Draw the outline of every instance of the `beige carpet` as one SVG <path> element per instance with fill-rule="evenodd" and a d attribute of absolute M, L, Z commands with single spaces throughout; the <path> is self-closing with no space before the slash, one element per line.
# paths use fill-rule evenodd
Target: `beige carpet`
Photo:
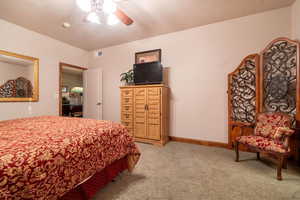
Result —
<path fill-rule="evenodd" d="M 300 199 L 300 169 L 294 166 L 289 165 L 288 170 L 283 170 L 283 181 L 276 181 L 276 166 L 267 161 L 261 162 L 255 160 L 257 154 L 245 153 L 241 153 L 240 157 L 242 161 L 238 163 L 234 161 L 235 155 L 233 151 L 220 148 L 208 147 L 174 142 L 170 142 L 163 148 L 145 144 L 138 144 L 142 153 L 142 156 L 135 170 L 132 174 L 125 172 L 118 177 L 115 182 L 110 183 L 96 195 L 95 200 L 203 200 L 218 200 L 227 199 L 250 200 L 260 199 L 277 200 Z"/>

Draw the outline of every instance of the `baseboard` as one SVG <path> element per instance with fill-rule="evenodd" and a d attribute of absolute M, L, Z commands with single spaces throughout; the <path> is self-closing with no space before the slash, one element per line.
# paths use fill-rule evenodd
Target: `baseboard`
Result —
<path fill-rule="evenodd" d="M 169 135 L 170 141 L 174 141 L 178 142 L 194 144 L 208 146 L 224 148 L 228 148 L 228 144 L 226 143 L 217 142 L 209 141 L 200 140 L 185 138 L 170 136 Z"/>

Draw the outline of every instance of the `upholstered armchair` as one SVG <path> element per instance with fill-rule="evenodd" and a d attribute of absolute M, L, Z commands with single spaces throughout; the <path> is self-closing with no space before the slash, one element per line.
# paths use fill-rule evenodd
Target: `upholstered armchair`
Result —
<path fill-rule="evenodd" d="M 277 179 L 282 181 L 281 169 L 286 166 L 287 163 L 286 160 L 290 153 L 289 140 L 290 136 L 295 132 L 290 129 L 291 121 L 290 116 L 285 114 L 279 113 L 259 113 L 256 117 L 256 124 L 235 124 L 236 126 L 245 127 L 250 126 L 254 127 L 254 131 L 253 135 L 250 135 L 237 137 L 235 142 L 236 160 L 238 163 L 239 159 L 239 144 L 242 144 L 246 146 L 251 150 L 257 153 L 257 159 L 260 160 L 260 152 L 266 153 L 272 155 L 278 160 L 277 173 Z"/>

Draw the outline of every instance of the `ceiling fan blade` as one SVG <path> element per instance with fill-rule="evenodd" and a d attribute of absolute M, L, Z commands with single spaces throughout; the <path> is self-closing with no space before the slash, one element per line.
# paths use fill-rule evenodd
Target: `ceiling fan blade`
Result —
<path fill-rule="evenodd" d="M 118 19 L 124 23 L 126 25 L 131 25 L 134 21 L 129 17 L 121 10 L 118 8 L 114 14 L 118 17 Z"/>

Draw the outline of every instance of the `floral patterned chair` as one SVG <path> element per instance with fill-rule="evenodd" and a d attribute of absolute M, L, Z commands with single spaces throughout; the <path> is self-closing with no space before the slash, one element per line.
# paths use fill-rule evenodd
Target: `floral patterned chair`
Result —
<path fill-rule="evenodd" d="M 295 132 L 290 129 L 291 121 L 290 117 L 288 115 L 280 113 L 259 113 L 256 118 L 256 124 L 253 135 L 243 136 L 237 137 L 235 143 L 236 158 L 236 162 L 240 161 L 239 160 L 239 144 L 245 145 L 251 150 L 257 153 L 257 159 L 260 160 L 260 152 L 269 154 L 278 159 L 277 176 L 277 180 L 282 180 L 281 170 L 286 164 L 286 159 L 289 155 L 290 151 L 289 144 L 289 140 L 290 136 Z M 241 126 L 252 126 L 254 125 L 248 124 L 238 125 Z"/>

